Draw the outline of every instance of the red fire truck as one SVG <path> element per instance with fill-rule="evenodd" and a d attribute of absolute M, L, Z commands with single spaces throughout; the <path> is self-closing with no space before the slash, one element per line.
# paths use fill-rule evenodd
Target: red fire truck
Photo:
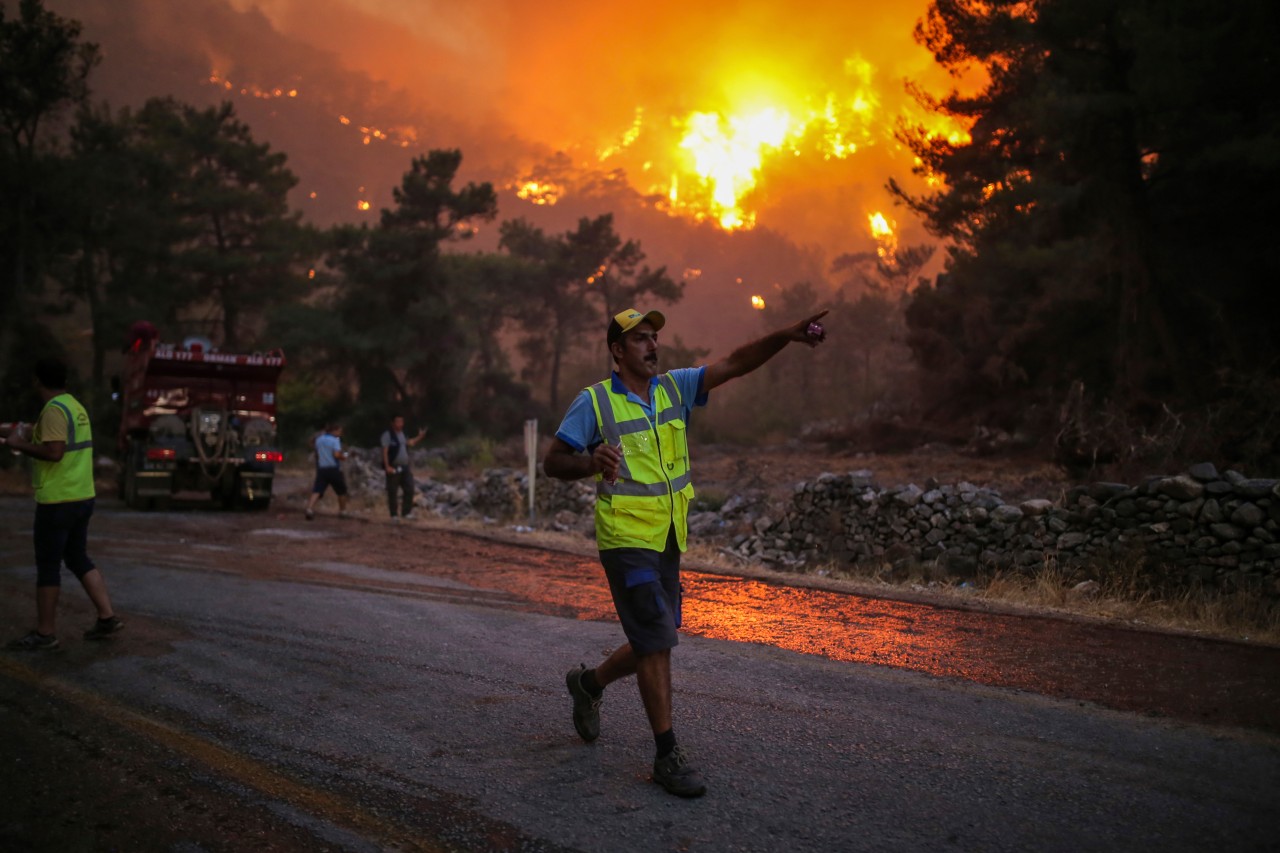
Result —
<path fill-rule="evenodd" d="M 284 459 L 277 445 L 276 402 L 277 381 L 286 361 L 281 351 L 236 355 L 215 350 L 207 339 L 190 336 L 180 344 L 160 343 L 151 324 L 135 324 L 126 353 L 126 365 L 121 388 L 122 417 L 118 441 L 121 462 L 120 497 L 132 508 L 166 507 L 173 498 L 211 498 L 225 508 L 266 509 L 270 504 L 275 466 Z"/>

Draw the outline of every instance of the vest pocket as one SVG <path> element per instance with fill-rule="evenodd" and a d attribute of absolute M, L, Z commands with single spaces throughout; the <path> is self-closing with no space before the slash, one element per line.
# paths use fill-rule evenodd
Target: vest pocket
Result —
<path fill-rule="evenodd" d="M 673 420 L 664 425 L 666 442 L 667 446 L 662 449 L 666 455 L 667 475 L 672 476 L 677 472 L 683 471 L 687 466 L 688 448 L 686 431 L 687 425 L 683 420 Z"/>
<path fill-rule="evenodd" d="M 670 522 L 669 510 L 664 501 L 658 498 L 623 495 L 616 495 L 612 498 L 611 505 L 615 523 L 619 532 L 637 534 L 644 538 L 651 538 L 658 527 L 664 531 Z"/>
<path fill-rule="evenodd" d="M 684 488 L 676 491 L 673 497 L 674 503 L 673 514 L 676 519 L 686 519 L 688 514 L 689 506 L 694 495 L 694 490 L 691 484 Z"/>

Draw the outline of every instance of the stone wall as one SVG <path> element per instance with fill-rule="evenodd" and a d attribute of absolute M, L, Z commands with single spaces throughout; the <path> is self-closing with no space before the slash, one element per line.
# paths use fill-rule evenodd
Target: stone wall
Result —
<path fill-rule="evenodd" d="M 1073 488 L 1055 501 L 1040 499 L 1007 505 L 996 492 L 969 484 L 877 487 L 868 471 L 822 475 L 814 482 L 797 484 L 790 506 L 779 518 L 756 518 L 753 533 L 733 542 L 734 551 L 747 559 L 793 567 L 816 562 L 855 563 L 859 562 L 928 563 L 951 575 L 964 577 L 989 568 L 1034 572 L 1045 566 L 1087 567 L 1105 560 L 1138 559 L 1180 583 L 1200 582 L 1224 588 L 1260 588 L 1280 594 L 1280 483 L 1271 479 L 1251 479 L 1234 471 L 1219 472 L 1208 463 L 1193 466 L 1184 475 L 1151 477 L 1137 486 L 1103 482 Z"/>
<path fill-rule="evenodd" d="M 449 484 L 424 475 L 428 468 L 426 454 L 413 450 L 413 461 L 416 478 L 415 507 L 434 516 L 456 520 L 474 520 L 494 523 L 521 522 L 528 519 L 528 471 L 506 468 L 485 469 L 475 478 Z M 539 475 L 535 485 L 535 514 L 540 523 L 566 530 L 592 527 L 595 490 L 592 480 L 566 482 Z M 348 485 L 354 491 L 371 497 L 385 492 L 385 474 L 381 464 L 381 448 L 349 448 L 351 455 L 344 468 Z"/>
<path fill-rule="evenodd" d="M 820 475 L 815 481 L 797 484 L 788 506 L 769 509 L 761 496 L 735 495 L 715 511 L 691 512 L 690 529 L 696 536 L 748 560 L 795 570 L 827 564 L 887 564 L 899 568 L 926 566 L 938 574 L 963 578 L 994 569 L 1034 573 L 1045 567 L 1085 569 L 1115 560 L 1139 561 L 1178 584 L 1203 583 L 1225 589 L 1248 588 L 1280 595 L 1280 480 L 1252 478 L 1202 462 L 1180 475 L 1151 477 L 1137 485 L 1103 482 L 1073 488 L 1054 499 L 1033 499 L 1010 505 L 996 491 L 969 484 L 879 487 L 870 471 Z M 416 502 L 420 508 L 439 517 L 522 524 L 528 520 L 526 471 L 496 467 L 469 481 L 450 484 L 421 478 Z M 536 481 L 535 513 L 538 526 L 593 535 L 594 484 L 590 479 L 570 482 L 539 476 Z M 382 491 L 383 476 L 370 454 L 357 453 L 348 473 L 354 488 Z"/>

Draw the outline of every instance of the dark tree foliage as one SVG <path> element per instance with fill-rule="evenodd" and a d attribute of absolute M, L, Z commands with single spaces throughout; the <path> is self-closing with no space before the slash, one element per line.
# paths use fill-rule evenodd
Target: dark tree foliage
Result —
<path fill-rule="evenodd" d="M 525 308 L 517 319 L 525 332 L 519 344 L 526 359 L 528 378 L 541 377 L 547 384 L 551 411 L 559 412 L 562 371 L 566 357 L 575 351 L 601 343 L 611 316 L 648 299 L 669 303 L 677 302 L 683 295 L 683 282 L 672 281 L 663 266 L 655 270 L 641 265 L 645 256 L 638 241 L 622 239 L 614 230 L 612 213 L 593 218 L 582 217 L 576 230 L 552 237 L 522 219 L 502 223 L 500 247 L 524 263 L 525 275 L 521 298 Z"/>
<path fill-rule="evenodd" d="M 42 350 L 49 344 L 48 336 L 39 332 L 31 297 L 39 288 L 48 262 L 59 252 L 60 226 L 66 215 L 58 179 L 65 165 L 57 144 L 57 120 L 89 98 L 88 76 L 99 61 L 97 45 L 80 41 L 81 25 L 46 10 L 40 0 L 24 0 L 0 3 L 0 231 L 0 373 L 8 383 L 12 355 Z M 29 377 L 21 376 L 14 381 L 25 383 Z"/>
<path fill-rule="evenodd" d="M 232 351 L 256 345 L 262 328 L 261 320 L 272 307 L 297 296 L 318 247 L 312 230 L 302 225 L 300 212 L 290 211 L 286 196 L 298 181 L 285 164 L 288 156 L 254 140 L 250 128 L 237 119 L 230 102 L 202 110 L 169 99 L 151 99 L 135 117 L 142 165 L 154 179 L 151 189 L 170 190 L 167 202 L 152 194 L 152 212 L 171 215 L 165 259 L 172 277 L 167 284 L 171 300 L 187 310 L 203 308 L 224 348 Z"/>
<path fill-rule="evenodd" d="M 459 150 L 437 150 L 415 159 L 393 195 L 396 207 L 383 210 L 378 226 L 338 229 L 331 264 L 341 275 L 332 304 L 339 317 L 324 325 L 328 338 L 313 342 L 327 351 L 334 370 L 352 370 L 359 394 L 361 421 L 353 425 L 359 439 L 366 440 L 380 430 L 392 410 L 399 410 L 417 422 L 449 430 L 464 426 L 465 414 L 459 405 L 466 391 L 466 380 L 482 335 L 490 332 L 473 324 L 478 294 L 475 269 L 462 262 L 443 263 L 443 245 L 470 238 L 477 222 L 491 221 L 497 214 L 496 195 L 489 183 L 470 183 L 459 189 L 452 187 L 463 157 Z"/>
<path fill-rule="evenodd" d="M 70 153 L 61 181 L 68 212 L 65 224 L 68 251 L 53 264 L 51 274 L 63 283 L 65 292 L 86 304 L 93 332 L 93 387 L 103 388 L 106 354 L 119 347 L 131 322 L 145 317 L 159 322 L 172 321 L 179 309 L 169 255 L 184 235 L 174 211 L 175 184 L 148 154 L 132 116 L 127 110 L 114 117 L 105 107 L 82 110 L 70 135 Z"/>
<path fill-rule="evenodd" d="M 502 331 L 511 321 L 519 319 L 528 307 L 525 297 L 528 267 L 520 261 L 499 253 L 447 254 L 441 258 L 441 270 L 451 292 L 455 294 L 458 329 L 469 357 L 453 408 L 466 428 L 487 436 L 507 436 L 519 434 L 524 420 L 533 417 L 546 418 L 544 405 L 533 400 L 530 387 L 515 378 L 504 344 Z"/>
<path fill-rule="evenodd" d="M 1027 411 L 1028 402 L 1057 402 L 1078 382 L 1096 404 L 1119 405 L 1140 422 L 1170 406 L 1191 410 L 1220 405 L 1222 388 L 1250 376 L 1275 376 L 1280 341 L 1274 334 L 1280 257 L 1271 249 L 1272 210 L 1280 182 L 1280 63 L 1276 5 L 1269 0 L 933 0 L 915 35 L 956 76 L 976 70 L 985 83 L 930 101 L 939 112 L 971 122 L 971 141 L 956 145 L 918 129 L 904 129 L 903 138 L 921 159 L 921 170 L 943 178 L 944 189 L 916 196 L 890 185 L 950 247 L 946 272 L 916 294 L 907 312 L 911 347 L 919 363 L 934 379 L 929 389 L 940 413 L 984 410 Z"/>
<path fill-rule="evenodd" d="M 152 99 L 137 113 L 125 110 L 114 116 L 107 109 L 83 110 L 71 132 L 70 156 L 59 179 L 66 201 L 66 253 L 50 270 L 70 295 L 85 302 L 93 328 L 93 384 L 101 388 L 106 354 L 119 346 L 129 325 L 137 319 L 155 320 L 170 338 L 195 330 L 212 334 L 216 343 L 230 351 L 262 345 L 263 317 L 272 306 L 296 297 L 318 247 L 316 235 L 288 210 L 285 195 L 296 179 L 284 168 L 284 156 L 252 141 L 248 128 L 236 121 L 229 105 L 203 111 L 165 99 Z"/>

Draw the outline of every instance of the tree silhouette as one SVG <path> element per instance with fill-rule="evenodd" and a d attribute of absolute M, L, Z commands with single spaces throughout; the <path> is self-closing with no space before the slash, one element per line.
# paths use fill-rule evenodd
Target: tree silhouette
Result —
<path fill-rule="evenodd" d="M 458 402 L 476 341 L 466 313 L 473 304 L 463 284 L 475 279 L 448 273 L 441 261 L 443 244 L 469 240 L 477 224 L 496 217 L 496 196 L 490 183 L 470 183 L 458 189 L 452 187 L 463 157 L 459 150 L 437 150 L 413 159 L 393 197 L 397 206 L 382 211 L 378 226 L 337 229 L 331 262 L 340 275 L 333 307 L 339 312 L 341 323 L 326 325 L 331 337 L 314 343 L 329 350 L 334 367 L 355 373 L 366 431 L 377 429 L 391 409 L 403 409 L 436 426 L 449 424 L 459 416 Z"/>
<path fill-rule="evenodd" d="M 1280 65 L 1271 60 L 1278 17 L 1274 4 L 1258 0 L 1222 4 L 1201 0 L 1036 0 L 935 0 L 916 29 L 916 36 L 957 79 L 976 67 L 983 83 L 936 98 L 918 91 L 927 105 L 969 127 L 970 139 L 955 141 L 915 126 L 900 134 L 938 188 L 914 195 L 892 181 L 889 188 L 923 217 L 930 231 L 950 242 L 945 273 L 915 296 L 907 313 L 913 350 L 955 413 L 993 404 L 1030 411 L 1032 401 L 1054 403 L 1078 381 L 1098 400 L 1115 399 L 1133 411 L 1161 416 L 1165 400 L 1193 407 L 1213 400 L 1223 387 L 1219 371 L 1250 372 L 1275 362 L 1276 338 L 1264 330 L 1277 311 L 1276 289 L 1265 285 L 1280 269 L 1268 243 L 1268 199 L 1280 186 Z"/>
<path fill-rule="evenodd" d="M 545 374 L 550 409 L 558 412 L 562 370 L 566 356 L 577 348 L 602 341 L 611 316 L 648 298 L 670 303 L 681 299 L 684 283 L 671 280 L 664 267 L 654 270 L 641 264 L 645 257 L 638 242 L 623 239 L 615 232 L 611 213 L 594 218 L 581 217 L 577 229 L 552 238 L 522 219 L 502 223 L 500 247 L 526 263 L 527 287 L 525 291 L 527 310 L 519 317 L 525 332 L 520 344 L 531 373 Z"/>
<path fill-rule="evenodd" d="M 39 286 L 50 259 L 56 255 L 66 213 L 59 177 L 64 169 L 56 122 L 69 111 L 86 102 L 89 95 L 88 77 L 100 59 L 97 45 L 80 41 L 81 25 L 47 10 L 39 0 L 20 0 L 15 18 L 9 16 L 6 5 L 0 5 L 0 199 L 5 200 L 0 206 L 0 374 L 7 376 L 8 362 L 14 351 L 20 328 L 32 325 L 30 297 Z"/>

